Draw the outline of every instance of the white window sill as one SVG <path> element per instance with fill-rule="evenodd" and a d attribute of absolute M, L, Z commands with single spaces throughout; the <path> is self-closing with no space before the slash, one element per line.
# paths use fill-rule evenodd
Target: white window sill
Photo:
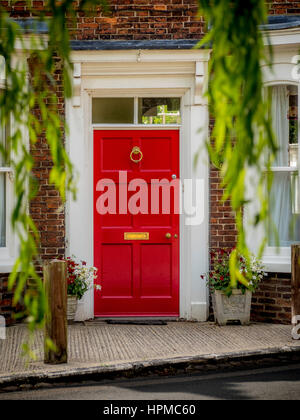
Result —
<path fill-rule="evenodd" d="M 13 259 L 0 259 L 0 272 L 1 274 L 6 273 L 11 273 L 13 269 L 15 262 L 15 260 Z"/>
<path fill-rule="evenodd" d="M 287 256 L 281 256 L 275 255 L 277 256 L 264 256 L 262 260 L 264 266 L 264 270 L 269 273 L 291 273 L 291 258 Z"/>

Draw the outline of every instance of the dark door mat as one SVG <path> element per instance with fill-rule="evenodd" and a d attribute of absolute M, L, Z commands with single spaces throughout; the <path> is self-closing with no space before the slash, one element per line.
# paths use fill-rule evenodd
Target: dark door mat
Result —
<path fill-rule="evenodd" d="M 105 322 L 109 324 L 120 325 L 167 325 L 167 322 L 160 320 L 106 320 Z"/>

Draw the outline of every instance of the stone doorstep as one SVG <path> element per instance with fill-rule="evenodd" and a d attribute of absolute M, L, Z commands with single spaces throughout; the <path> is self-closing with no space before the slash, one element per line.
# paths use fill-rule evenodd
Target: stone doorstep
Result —
<path fill-rule="evenodd" d="M 101 365 L 87 364 L 83 367 L 79 367 L 60 365 L 56 368 L 52 365 L 48 371 L 46 366 L 43 371 L 32 372 L 7 375 L 0 375 L 0 392 L 10 392 L 18 390 L 37 388 L 46 386 L 68 384 L 90 380 L 104 380 L 120 378 L 128 378 L 152 375 L 170 375 L 197 372 L 204 372 L 221 369 L 242 369 L 264 365 L 268 366 L 280 363 L 300 363 L 300 346 L 283 346 L 283 347 L 244 351 L 219 354 L 210 354 L 198 356 L 189 356 L 177 357 L 166 359 L 157 359 L 142 361 Z"/>

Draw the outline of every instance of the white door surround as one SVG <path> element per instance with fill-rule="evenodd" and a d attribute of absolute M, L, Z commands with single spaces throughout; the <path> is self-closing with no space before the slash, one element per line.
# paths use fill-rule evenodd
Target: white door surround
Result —
<path fill-rule="evenodd" d="M 78 188 L 77 201 L 73 202 L 69 196 L 66 207 L 66 253 L 86 261 L 89 265 L 93 265 L 93 127 L 91 119 L 92 97 L 182 97 L 182 124 L 180 128 L 180 179 L 202 179 L 205 185 L 204 222 L 198 226 L 185 226 L 184 215 L 180 218 L 180 319 L 206 321 L 208 317 L 209 305 L 208 289 L 205 282 L 200 276 L 208 271 L 209 263 L 209 167 L 204 145 L 208 134 L 209 120 L 208 106 L 203 94 L 210 51 L 206 50 L 178 50 L 173 51 L 163 50 L 127 51 L 76 51 L 71 54 L 74 64 L 74 96 L 66 105 L 66 118 L 69 129 L 67 147 L 72 161 L 78 173 Z M 92 288 L 78 305 L 77 320 L 89 319 L 94 317 L 93 296 Z M 106 128 L 117 129 L 150 128 L 141 125 L 113 126 L 106 126 Z M 197 167 L 194 166 L 195 154 L 200 151 L 201 155 Z"/>

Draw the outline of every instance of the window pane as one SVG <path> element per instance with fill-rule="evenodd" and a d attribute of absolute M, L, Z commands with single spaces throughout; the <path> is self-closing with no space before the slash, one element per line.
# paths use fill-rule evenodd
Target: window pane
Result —
<path fill-rule="evenodd" d="M 279 246 L 284 247 L 289 247 L 291 243 L 300 241 L 300 221 L 299 198 L 297 177 L 295 174 L 287 172 L 275 172 L 270 200 L 270 210 L 271 222 L 269 232 L 269 246 L 277 246 L 276 230 L 277 228 Z"/>
<path fill-rule="evenodd" d="M 92 124 L 134 124 L 134 98 L 94 98 L 92 102 Z"/>
<path fill-rule="evenodd" d="M 277 143 L 279 149 L 277 154 L 276 159 L 273 165 L 276 167 L 289 167 L 289 120 L 288 116 L 289 112 L 289 98 L 288 87 L 285 85 L 280 85 L 278 86 L 274 86 L 271 91 L 272 108 L 272 117 L 273 129 L 276 137 Z"/>
<path fill-rule="evenodd" d="M 6 142 L 7 130 L 5 126 L 3 125 L 1 125 L 0 128 L 0 167 L 3 166 L 5 166 L 3 154 L 4 151 L 6 146 Z M 1 95 L 1 90 L 0 93 Z"/>
<path fill-rule="evenodd" d="M 8 134 L 8 129 L 5 127 L 0 127 L 0 167 L 7 166 L 7 164 L 3 155 L 3 153 L 6 149 L 7 145 L 6 143 L 6 139 Z"/>
<path fill-rule="evenodd" d="M 288 88 L 289 94 L 289 109 L 288 113 L 289 125 L 289 157 L 290 157 L 289 161 L 291 167 L 298 167 L 298 158 L 299 160 L 298 153 L 298 94 L 296 86 L 291 86 Z"/>
<path fill-rule="evenodd" d="M 298 91 L 296 86 L 286 85 L 279 85 L 271 88 L 272 112 L 273 127 L 279 148 L 274 167 L 282 167 L 286 168 L 286 172 L 282 171 L 274 172 L 274 178 L 270 200 L 270 215 L 273 226 L 270 223 L 269 238 L 269 245 L 274 246 L 289 247 L 291 243 L 300 241 L 300 217 L 298 169 L 299 165 L 298 130 Z M 288 167 L 295 168 L 295 172 L 290 172 Z M 277 228 L 278 238 L 276 233 Z"/>
<path fill-rule="evenodd" d="M 0 247 L 5 247 L 6 243 L 6 199 L 5 180 L 5 175 L 4 173 L 0 174 Z"/>
<path fill-rule="evenodd" d="M 138 118 L 139 124 L 181 124 L 180 103 L 180 98 L 139 98 L 139 114 Z"/>

